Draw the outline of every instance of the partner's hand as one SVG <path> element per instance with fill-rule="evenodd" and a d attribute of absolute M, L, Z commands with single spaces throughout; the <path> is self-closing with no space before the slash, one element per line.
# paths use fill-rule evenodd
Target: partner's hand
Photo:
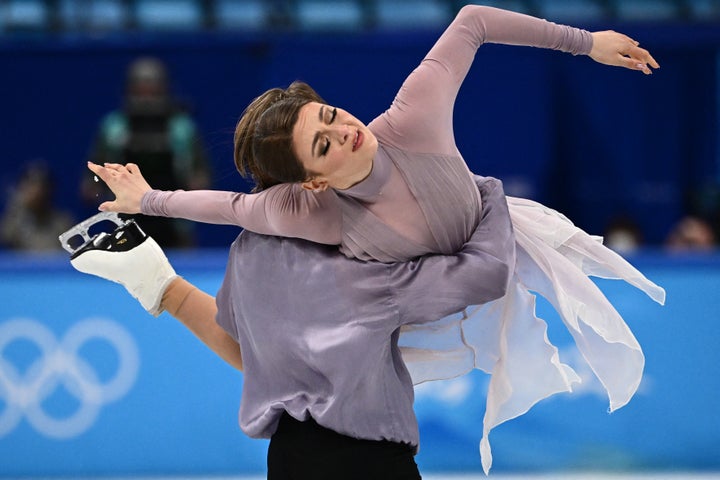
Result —
<path fill-rule="evenodd" d="M 142 198 L 144 194 L 152 189 L 141 174 L 139 167 L 135 164 L 129 163 L 125 165 L 107 163 L 102 166 L 88 162 L 88 168 L 96 175 L 106 183 L 116 197 L 114 201 L 103 202 L 98 208 L 101 211 L 107 211 L 121 213 L 132 214 L 141 213 L 140 207 Z"/>
<path fill-rule="evenodd" d="M 646 49 L 640 48 L 638 42 L 623 34 L 613 31 L 592 32 L 593 40 L 593 46 L 589 56 L 597 62 L 608 65 L 624 67 L 633 70 L 641 71 L 647 75 L 652 74 L 650 67 L 657 69 L 659 65 Z"/>

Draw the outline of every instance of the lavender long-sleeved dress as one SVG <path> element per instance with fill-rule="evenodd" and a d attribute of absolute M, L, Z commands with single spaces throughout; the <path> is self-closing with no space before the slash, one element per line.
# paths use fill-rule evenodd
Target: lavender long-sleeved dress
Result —
<path fill-rule="evenodd" d="M 493 8 L 465 6 L 428 54 L 404 83 L 390 108 L 368 125 L 380 143 L 370 176 L 350 189 L 313 194 L 296 184 L 278 185 L 256 195 L 226 192 L 151 192 L 143 197 L 142 213 L 186 218 L 211 223 L 236 224 L 258 233 L 296 237 L 338 246 L 346 256 L 385 262 L 403 261 L 429 253 L 452 253 L 461 247 L 476 227 L 481 207 L 471 175 L 454 142 L 452 116 L 455 97 L 482 43 L 501 43 L 551 48 L 575 54 L 589 54 L 593 39 L 588 32 Z M 534 315 L 534 291 L 547 298 L 559 313 L 583 356 L 608 392 L 611 411 L 629 402 L 640 382 L 645 362 L 641 348 L 621 317 L 588 276 L 622 279 L 639 288 L 662 304 L 665 292 L 613 252 L 558 213 L 530 200 L 507 198 L 516 238 L 518 255 L 511 287 L 504 298 L 471 310 L 463 317 L 445 319 L 434 325 L 406 326 L 400 340 L 414 382 L 453 377 L 477 367 L 491 374 L 481 448 L 484 469 L 489 470 L 491 459 L 488 437 L 491 428 L 526 411 L 539 400 L 560 391 L 569 391 L 579 378 L 570 367 L 560 362 L 557 349 L 546 340 L 545 323 Z"/>

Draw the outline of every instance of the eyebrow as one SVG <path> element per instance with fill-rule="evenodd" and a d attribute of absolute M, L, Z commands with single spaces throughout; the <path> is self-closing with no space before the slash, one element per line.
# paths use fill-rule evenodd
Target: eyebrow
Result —
<path fill-rule="evenodd" d="M 316 132 L 314 136 L 311 148 L 311 156 L 315 157 L 315 149 L 316 145 L 319 140 L 320 136 L 320 132 Z M 320 122 L 322 123 L 324 118 L 324 105 L 322 105 L 319 110 L 319 112 L 318 117 Z"/>

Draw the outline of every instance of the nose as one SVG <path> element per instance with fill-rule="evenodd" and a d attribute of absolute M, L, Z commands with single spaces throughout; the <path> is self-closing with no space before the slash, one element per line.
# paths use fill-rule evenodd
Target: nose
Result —
<path fill-rule="evenodd" d="M 331 134 L 335 139 L 337 141 L 341 144 L 345 144 L 350 137 L 350 128 L 346 125 L 332 125 L 331 128 Z"/>

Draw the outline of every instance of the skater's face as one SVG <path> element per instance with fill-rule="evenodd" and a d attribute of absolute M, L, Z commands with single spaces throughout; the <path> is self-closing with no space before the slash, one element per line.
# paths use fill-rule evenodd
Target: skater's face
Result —
<path fill-rule="evenodd" d="M 376 137 L 362 122 L 345 110 L 316 102 L 310 102 L 300 109 L 297 121 L 293 129 L 293 146 L 294 152 L 309 175 L 309 179 L 303 183 L 304 187 L 316 191 L 328 188 L 346 189 L 366 178 L 370 173 L 378 146 Z"/>

